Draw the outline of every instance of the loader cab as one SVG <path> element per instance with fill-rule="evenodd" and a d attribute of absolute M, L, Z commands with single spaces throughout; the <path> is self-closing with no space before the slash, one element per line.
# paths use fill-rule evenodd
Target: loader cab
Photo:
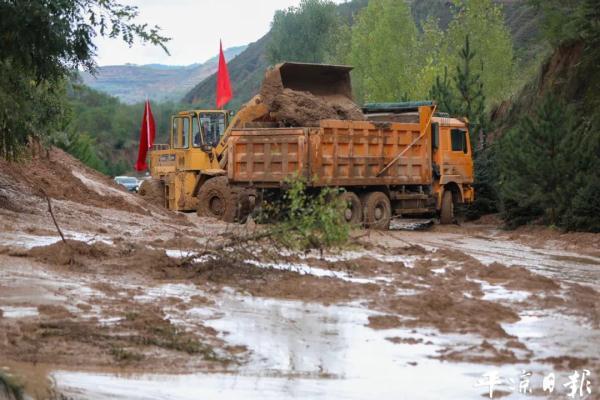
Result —
<path fill-rule="evenodd" d="M 191 150 L 198 149 L 203 151 L 209 153 L 217 146 L 228 126 L 230 113 L 224 110 L 195 110 L 189 111 L 181 112 L 171 117 L 171 148 L 182 150 Z"/>

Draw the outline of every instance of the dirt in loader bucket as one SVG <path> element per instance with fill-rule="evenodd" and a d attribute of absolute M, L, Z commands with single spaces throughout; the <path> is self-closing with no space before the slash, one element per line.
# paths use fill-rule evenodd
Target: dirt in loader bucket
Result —
<path fill-rule="evenodd" d="M 270 111 L 270 115 L 273 120 L 284 126 L 318 126 L 321 119 L 355 120 L 364 120 L 365 118 L 360 108 L 353 100 L 349 74 L 352 68 L 347 66 L 319 64 L 289 63 L 282 63 L 267 71 L 260 91 L 260 95 Z"/>

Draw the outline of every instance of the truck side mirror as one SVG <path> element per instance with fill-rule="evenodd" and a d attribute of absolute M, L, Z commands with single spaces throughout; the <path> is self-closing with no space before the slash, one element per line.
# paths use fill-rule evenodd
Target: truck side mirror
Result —
<path fill-rule="evenodd" d="M 433 122 L 431 127 L 432 131 L 432 148 L 434 149 L 438 149 L 439 147 L 439 123 L 435 122 Z"/>
<path fill-rule="evenodd" d="M 466 155 L 468 152 L 468 146 L 467 137 L 467 133 L 466 131 L 462 131 L 463 133 L 463 151 Z"/>

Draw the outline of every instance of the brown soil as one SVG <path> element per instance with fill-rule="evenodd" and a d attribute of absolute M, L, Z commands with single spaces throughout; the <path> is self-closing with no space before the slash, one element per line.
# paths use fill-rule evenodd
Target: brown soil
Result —
<path fill-rule="evenodd" d="M 286 126 L 301 126 L 318 127 L 321 120 L 327 119 L 348 120 L 363 120 L 365 119 L 359 107 L 349 99 L 343 96 L 339 96 L 324 98 L 318 97 L 308 92 L 295 91 L 290 89 L 285 89 L 273 98 L 271 109 L 271 116 L 277 121 Z"/>
<path fill-rule="evenodd" d="M 283 126 L 319 126 L 319 121 L 323 119 L 364 120 L 365 118 L 360 108 L 350 99 L 342 95 L 328 96 L 317 96 L 308 92 L 298 91 L 283 87 L 278 70 L 273 69 L 266 72 L 260 91 L 261 98 L 270 111 L 271 118 Z"/>
<path fill-rule="evenodd" d="M 474 271 L 478 278 L 485 280 L 493 284 L 499 284 L 509 289 L 533 291 L 552 291 L 561 288 L 556 282 L 551 279 L 545 277 L 534 273 L 523 267 L 515 266 L 508 267 L 499 263 L 493 263 L 488 266 L 478 265 Z"/>
<path fill-rule="evenodd" d="M 188 332 L 174 326 L 165 316 L 161 309 L 153 305 L 129 304 L 125 302 L 121 304 L 123 319 L 115 325 L 107 325 L 99 324 L 96 318 L 86 319 L 77 319 L 65 309 L 51 306 L 40 307 L 40 318 L 33 320 L 0 321 L 0 352 L 6 359 L 37 363 L 49 363 L 71 367 L 86 366 L 92 361 L 97 366 L 111 366 L 117 364 L 136 365 L 137 368 L 152 370 L 166 362 L 187 359 L 197 365 L 222 365 L 236 360 L 237 355 L 226 358 L 217 355 L 214 349 L 225 344 L 215 337 L 215 332 L 209 328 L 198 327 L 192 332 Z"/>
<path fill-rule="evenodd" d="M 102 208 L 114 208 L 139 213 L 144 212 L 140 207 L 136 207 L 121 196 L 115 195 L 102 195 L 86 186 L 82 181 L 73 175 L 72 170 L 79 171 L 96 180 L 117 190 L 122 190 L 108 178 L 97 172 L 90 169 L 60 149 L 52 148 L 37 153 L 33 152 L 28 160 L 17 162 L 8 162 L 0 159 L 0 172 L 4 175 L 10 177 L 12 184 L 19 185 L 37 195 L 47 194 L 50 198 L 69 200 Z"/>
<path fill-rule="evenodd" d="M 373 329 L 390 329 L 398 327 L 402 325 L 401 319 L 395 315 L 379 315 L 375 316 L 370 316 L 368 319 L 369 323 L 366 325 Z"/>
<path fill-rule="evenodd" d="M 157 179 L 149 179 L 143 181 L 139 189 L 139 195 L 143 198 L 148 202 L 157 206 L 158 207 L 165 208 L 165 192 L 164 183 Z"/>
<path fill-rule="evenodd" d="M 565 370 L 578 370 L 584 368 L 589 368 L 590 364 L 590 359 L 586 358 L 580 358 L 568 356 L 562 356 L 560 357 L 549 357 L 537 360 L 539 361 L 553 364 L 556 369 Z"/>
<path fill-rule="evenodd" d="M 92 244 L 88 244 L 80 241 L 68 240 L 65 242 L 60 241 L 50 245 L 35 247 L 28 251 L 28 255 L 42 261 L 59 265 L 69 265 L 84 266 L 88 260 L 102 258 L 115 253 L 114 249 L 104 243 L 98 242 Z"/>
<path fill-rule="evenodd" d="M 9 276 L 16 265 L 24 265 L 11 282 L 20 282 L 21 275 L 37 269 L 57 278 L 48 280 L 48 287 L 32 278 L 32 302 L 17 305 L 37 307 L 39 316 L 16 318 L 0 318 L 0 358 L 11 361 L 44 362 L 78 368 L 117 365 L 136 370 L 168 371 L 225 369 L 233 363 L 243 362 L 249 353 L 244 346 L 230 346 L 222 338 L 224 334 L 206 326 L 203 318 L 194 319 L 193 327 L 187 331 L 166 316 L 181 317 L 192 307 L 218 309 L 219 297 L 225 288 L 246 295 L 331 304 L 358 304 L 378 314 L 369 317 L 368 326 L 374 329 L 409 328 L 418 333 L 421 328 L 433 328 L 442 333 L 463 333 L 477 336 L 476 341 L 441 351 L 437 357 L 442 360 L 487 363 L 512 363 L 532 360 L 533 356 L 525 344 L 507 334 L 501 324 L 517 321 L 520 312 L 545 310 L 585 318 L 597 327 L 600 320 L 600 308 L 597 291 L 589 287 L 551 280 L 522 267 L 497 264 L 485 265 L 463 252 L 452 250 L 430 251 L 416 244 L 425 237 L 390 233 L 355 233 L 352 245 L 355 251 L 368 250 L 376 254 L 409 256 L 406 262 L 383 262 L 368 253 L 357 259 L 334 262 L 296 256 L 287 257 L 255 251 L 269 243 L 240 245 L 205 262 L 196 262 L 195 257 L 169 258 L 164 249 L 203 251 L 205 237 L 213 244 L 236 239 L 226 226 L 192 216 L 168 217 L 168 213 L 149 216 L 123 212 L 121 206 L 96 193 L 61 191 L 59 181 L 86 187 L 73 176 L 67 177 L 73 167 L 69 158 L 61 159 L 53 149 L 48 156 L 35 156 L 29 163 L 47 163 L 40 171 L 25 179 L 25 168 L 0 162 L 0 184 L 14 180 L 7 197 L 14 209 L 0 208 L 0 230 L 25 237 L 56 235 L 51 220 L 33 191 L 38 180 L 57 196 L 75 203 L 56 201 L 55 213 L 64 230 L 112 238 L 115 244 L 88 243 L 71 240 L 29 249 L 10 242 L 0 248 L 3 275 Z M 374 283 L 349 282 L 335 277 L 319 277 L 275 269 L 261 268 L 245 263 L 246 259 L 259 259 L 265 262 L 305 263 L 358 278 L 371 279 Z M 525 301 L 484 300 L 479 280 L 530 293 Z M 147 299 L 148 289 L 172 283 L 193 284 L 204 294 L 187 299 L 167 294 Z M 455 233 L 493 239 L 510 234 L 496 231 L 491 235 L 480 226 L 435 227 L 421 235 L 448 235 Z M 543 361 L 567 367 L 587 367 L 586 359 L 555 357 Z M 10 286 L 3 280 L 0 292 L 1 305 L 16 305 L 16 300 L 10 301 Z M 66 295 L 74 281 L 93 294 L 73 298 Z M 421 339 L 387 337 L 392 343 L 407 344 L 423 343 Z M 108 178 L 83 170 L 87 176 L 99 183 L 112 184 Z M 45 293 L 51 291 L 52 300 L 36 298 L 34 290 Z M 525 241 L 536 234 L 532 232 L 518 234 Z M 546 245 L 562 238 L 549 235 Z M 37 208 L 30 208 L 28 201 L 38 202 Z M 586 243 L 595 244 L 595 237 L 588 237 Z"/>
<path fill-rule="evenodd" d="M 413 296 L 406 296 L 389 300 L 384 307 L 395 312 L 399 315 L 409 316 L 413 319 L 399 321 L 399 325 L 407 327 L 432 326 L 443 332 L 474 333 L 490 338 L 509 337 L 499 323 L 504 322 L 515 322 L 519 320 L 517 313 L 506 306 L 496 303 L 473 298 L 466 298 L 460 293 L 450 291 L 436 285 L 434 288 Z"/>
<path fill-rule="evenodd" d="M 444 361 L 467 362 L 490 364 L 505 364 L 523 362 L 529 362 L 526 360 L 520 360 L 513 351 L 506 348 L 504 349 L 499 349 L 484 339 L 480 344 L 471 346 L 465 349 L 457 350 L 451 348 L 447 348 L 441 351 L 439 356 L 433 357 Z"/>

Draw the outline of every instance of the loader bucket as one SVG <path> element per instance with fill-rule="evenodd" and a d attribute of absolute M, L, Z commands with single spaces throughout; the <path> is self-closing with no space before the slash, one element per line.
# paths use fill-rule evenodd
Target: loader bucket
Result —
<path fill-rule="evenodd" d="M 275 69 L 279 71 L 283 88 L 287 88 L 298 91 L 305 91 L 320 97 L 336 97 L 340 95 L 352 100 L 352 92 L 350 74 L 352 67 L 339 65 L 317 64 L 285 62 L 276 66 Z"/>

